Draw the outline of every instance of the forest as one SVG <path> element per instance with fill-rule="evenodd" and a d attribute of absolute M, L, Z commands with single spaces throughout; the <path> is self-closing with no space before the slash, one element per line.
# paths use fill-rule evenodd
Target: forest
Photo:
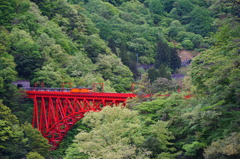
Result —
<path fill-rule="evenodd" d="M 63 159 L 191 159 L 240 159 L 240 0 L 235 0 L 0 0 L 0 159 Z M 132 83 L 139 83 L 135 87 L 134 93 L 139 96 L 128 100 L 125 107 L 105 107 L 99 112 L 86 113 L 84 118 L 75 124 L 56 150 L 50 151 L 51 146 L 41 133 L 31 125 L 33 108 L 33 101 L 27 98 L 25 93 L 11 83 L 18 80 L 29 80 L 31 84 L 44 82 L 46 87 L 61 88 L 63 82 L 71 82 L 73 87 L 91 87 L 93 83 L 104 83 L 106 92 L 126 93 L 131 91 L 130 87 Z M 192 57 L 190 65 L 184 66 L 180 55 L 182 51 L 190 53 Z M 174 78 L 174 74 L 184 76 L 184 78 Z M 183 98 L 192 95 L 189 99 Z M 159 96 L 165 94 L 170 96 Z"/>

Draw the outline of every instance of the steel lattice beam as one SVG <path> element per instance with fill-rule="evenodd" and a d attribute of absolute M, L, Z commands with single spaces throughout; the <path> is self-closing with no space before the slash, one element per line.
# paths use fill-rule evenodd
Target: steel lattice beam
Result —
<path fill-rule="evenodd" d="M 67 133 L 73 126 L 76 122 L 83 118 L 85 113 L 91 111 L 99 111 L 105 106 L 110 105 L 108 106 L 118 105 L 122 103 L 124 105 L 127 98 L 137 97 L 135 94 L 127 93 L 73 93 L 69 92 L 35 91 L 27 91 L 28 97 L 33 99 L 34 103 L 34 109 L 33 113 L 32 126 L 36 128 L 41 132 L 44 137 L 48 139 L 50 144 L 52 145 L 52 149 L 56 149 L 64 137 Z"/>

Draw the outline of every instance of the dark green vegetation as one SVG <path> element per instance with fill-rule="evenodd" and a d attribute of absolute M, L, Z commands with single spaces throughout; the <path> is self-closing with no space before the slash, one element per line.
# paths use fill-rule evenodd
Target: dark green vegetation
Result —
<path fill-rule="evenodd" d="M 52 157 L 81 158 L 97 157 L 108 158 L 160 158 L 199 159 L 204 158 L 211 159 L 240 158 L 240 126 L 240 29 L 239 22 L 240 5 L 238 0 L 67 0 L 0 0 L 0 7 L 0 137 L 0 158 L 13 159 L 25 157 L 29 158 L 48 158 Z M 88 114 L 84 120 L 76 124 L 63 141 L 58 150 L 49 153 L 49 146 L 44 138 L 26 122 L 31 122 L 32 102 L 24 98 L 24 94 L 20 93 L 11 83 L 16 80 L 30 80 L 32 84 L 36 82 L 43 82 L 49 87 L 61 87 L 61 82 L 72 82 L 74 86 L 90 86 L 95 82 L 104 82 L 106 92 L 128 92 L 132 82 L 141 79 L 141 83 L 135 91 L 140 96 L 128 102 L 128 109 L 108 108 L 98 114 Z M 178 87 L 175 81 L 171 80 L 171 74 L 177 71 L 180 66 L 180 60 L 176 53 L 178 49 L 196 50 L 202 53 L 192 61 L 191 69 L 183 84 L 183 92 L 174 95 Z M 172 93 L 171 97 L 158 97 L 142 98 L 148 94 L 161 94 Z M 182 99 L 189 90 L 196 96 L 188 100 Z M 143 67 L 152 67 L 145 71 Z M 93 145 L 97 151 L 92 150 Z M 79 133 L 79 129 L 85 130 Z"/>

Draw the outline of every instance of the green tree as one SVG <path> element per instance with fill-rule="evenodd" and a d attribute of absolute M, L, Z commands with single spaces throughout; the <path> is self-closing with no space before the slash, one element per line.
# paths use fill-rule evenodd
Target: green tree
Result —
<path fill-rule="evenodd" d="M 212 142 L 210 146 L 207 147 L 204 151 L 204 155 L 205 159 L 210 159 L 227 158 L 239 158 L 240 156 L 240 134 L 235 132 L 236 133 L 232 133 L 230 136 L 223 138 L 225 139 L 214 141 L 216 142 Z"/>
<path fill-rule="evenodd" d="M 120 6 L 123 2 L 131 1 L 129 0 L 102 0 L 108 2 L 116 6 Z"/>
<path fill-rule="evenodd" d="M 239 72 L 239 65 L 238 67 L 239 59 L 238 49 L 239 42 L 233 42 L 234 40 L 239 38 L 239 26 L 235 27 L 235 26 L 224 25 L 221 29 L 222 30 L 215 35 L 216 45 L 199 56 L 195 58 L 192 64 L 192 69 L 191 73 L 192 81 L 197 88 L 199 92 L 205 93 L 209 93 L 214 98 L 213 102 L 217 102 L 222 100 L 228 103 L 239 103 L 239 84 L 238 80 Z"/>
<path fill-rule="evenodd" d="M 111 54 L 111 52 L 109 48 L 107 46 L 105 42 L 101 39 L 100 39 L 99 35 L 95 34 L 96 35 L 92 35 L 87 38 L 87 41 L 84 46 L 84 50 L 86 51 L 89 58 L 95 63 L 97 60 L 98 55 L 103 54 L 107 54 L 107 55 Z"/>
<path fill-rule="evenodd" d="M 175 3 L 177 10 L 178 16 L 185 16 L 191 12 L 194 7 L 194 6 L 191 1 L 192 0 L 177 0 L 176 5 Z"/>
<path fill-rule="evenodd" d="M 86 74 L 94 72 L 97 68 L 96 69 L 96 65 L 93 64 L 91 60 L 80 52 L 75 55 L 76 56 L 71 56 L 69 61 L 70 61 L 67 66 L 67 73 L 72 77 L 78 77 L 85 76 Z"/>
<path fill-rule="evenodd" d="M 72 82 L 72 81 L 69 75 L 66 73 L 66 69 L 61 68 L 57 67 L 57 64 L 52 62 L 52 63 L 46 65 L 41 68 L 43 69 L 37 69 L 34 75 L 34 77 L 32 81 L 34 83 L 39 83 L 43 82 L 47 84 L 45 85 L 48 87 L 54 87 L 59 88 L 63 82 Z"/>
<path fill-rule="evenodd" d="M 9 51 L 10 47 L 10 43 L 9 34 L 7 30 L 3 27 L 0 27 L 0 63 L 0 92 L 2 92 L 7 88 L 4 88 L 6 84 L 7 84 L 15 80 L 17 76 L 17 72 L 15 70 L 16 64 L 15 64 L 13 56 L 7 53 Z"/>
<path fill-rule="evenodd" d="M 123 65 L 120 59 L 115 55 L 104 55 L 100 54 L 98 57 L 96 65 L 97 65 L 97 70 L 104 76 L 102 77 L 106 80 L 109 79 L 113 84 L 113 86 L 117 92 L 124 92 L 130 88 L 131 81 L 133 80 L 132 75 L 133 75 L 129 68 L 127 66 Z"/>
<path fill-rule="evenodd" d="M 25 146 L 24 147 L 25 143 L 24 134 L 21 128 L 15 115 L 12 114 L 10 109 L 1 102 L 3 101 L 0 101 L 0 125 L 1 129 L 0 146 L 0 153 L 1 157 L 8 157 L 12 159 L 15 158 L 22 158 L 27 152 Z"/>
<path fill-rule="evenodd" d="M 9 29 L 12 28 L 11 24 L 18 14 L 19 14 L 23 13 L 27 11 L 30 5 L 29 1 L 27 0 L 18 1 L 16 0 L 10 0 L 8 1 L 1 1 L 0 4 L 1 11 L 0 12 L 0 25 L 2 25 Z"/>
<path fill-rule="evenodd" d="M 148 69 L 148 76 L 152 84 L 156 79 L 161 77 L 162 78 L 171 79 L 171 72 L 170 74 L 167 70 L 167 67 L 163 66 L 165 65 L 159 65 L 161 66 L 157 69 L 152 68 Z"/>
<path fill-rule="evenodd" d="M 138 111 L 142 120 L 144 124 L 142 129 L 143 129 L 145 135 L 145 141 L 143 145 L 143 147 L 147 148 L 148 150 L 152 151 L 151 158 L 168 158 L 173 159 L 177 156 L 181 154 L 181 152 L 176 150 L 174 145 L 169 141 L 173 141 L 174 137 L 172 133 L 169 129 L 170 123 L 166 122 L 170 119 L 175 112 L 175 108 L 177 104 L 176 100 L 180 101 L 181 97 L 179 95 L 173 94 L 174 97 L 160 97 L 158 98 L 155 96 L 146 100 L 146 96 L 141 102 L 137 103 L 135 103 L 135 106 L 131 108 Z M 131 100 L 136 102 L 136 98 Z"/>
<path fill-rule="evenodd" d="M 168 13 L 173 9 L 175 0 L 162 0 L 163 5 L 164 9 L 164 11 L 168 12 Z"/>
<path fill-rule="evenodd" d="M 159 41 L 157 45 L 157 51 L 156 58 L 155 67 L 158 68 L 161 66 L 159 65 L 164 65 L 169 67 L 174 70 L 175 70 L 180 67 L 181 60 L 180 59 L 175 48 L 169 47 L 168 44 L 163 42 L 164 41 Z"/>
<path fill-rule="evenodd" d="M 17 29 L 13 29 L 10 35 L 11 47 L 11 53 L 14 57 L 16 64 L 17 64 L 16 69 L 21 77 L 29 78 L 29 77 L 33 75 L 33 71 L 36 69 L 41 67 L 43 62 L 42 56 L 41 55 L 39 51 L 39 47 L 32 38 L 26 31 Z"/>
<path fill-rule="evenodd" d="M 189 50 L 193 50 L 194 46 L 193 42 L 190 40 L 185 40 L 182 42 L 182 46 L 186 49 Z"/>
<path fill-rule="evenodd" d="M 0 153 L 1 157 L 9 158 L 11 159 L 24 157 L 29 152 L 33 152 L 33 151 L 37 152 L 43 156 L 47 157 L 49 150 L 50 146 L 48 143 L 47 139 L 43 138 L 43 137 L 39 131 L 35 129 L 29 124 L 25 123 L 24 125 L 20 125 L 18 120 L 16 116 L 12 114 L 10 109 L 2 103 L 1 99 L 0 102 L 0 128 L 1 126 L 0 137 Z"/>
<path fill-rule="evenodd" d="M 26 157 L 28 159 L 44 159 L 44 157 L 39 154 L 40 153 L 34 152 L 29 152 Z"/>
<path fill-rule="evenodd" d="M 49 144 L 47 139 L 43 137 L 41 133 L 36 129 L 33 128 L 31 124 L 27 123 L 26 123 L 22 125 L 23 131 L 25 135 L 26 136 L 24 136 L 27 141 L 26 142 L 26 147 L 27 147 L 29 152 L 34 152 L 39 154 L 44 157 L 47 157 L 49 154 L 50 149 L 51 145 Z"/>
<path fill-rule="evenodd" d="M 143 158 L 143 157 L 147 158 L 149 152 L 139 148 L 139 145 L 141 145 L 144 139 L 141 133 L 141 123 L 137 115 L 137 111 L 131 111 L 125 108 L 119 107 L 106 107 L 100 112 L 93 112 L 86 114 L 82 122 L 86 124 L 91 128 L 92 128 L 90 132 L 80 132 L 76 137 L 74 146 L 78 147 L 79 152 L 82 152 L 86 154 L 90 157 L 100 157 L 108 159 L 113 158 L 139 158 L 137 157 Z M 68 152 L 71 153 L 70 149 Z"/>
<path fill-rule="evenodd" d="M 207 9 L 203 7 L 198 7 L 198 6 L 194 8 L 190 14 L 191 18 L 191 22 L 189 23 L 188 30 L 191 32 L 195 32 L 193 33 L 199 34 L 203 36 L 207 36 L 212 30 L 212 23 L 213 21 L 211 17 L 210 18 L 210 13 Z"/>
<path fill-rule="evenodd" d="M 184 31 L 186 30 L 184 26 L 182 26 L 181 22 L 177 20 L 173 20 L 175 21 L 172 21 L 169 28 L 169 33 L 168 31 L 169 36 L 175 39 L 175 38 L 178 34 L 179 32 Z"/>
<path fill-rule="evenodd" d="M 181 153 L 175 153 L 175 148 L 169 148 L 169 146 L 173 144 L 168 141 L 174 139 L 174 138 L 172 135 L 171 131 L 168 130 L 167 126 L 167 122 L 162 121 L 158 121 L 157 123 L 151 126 L 151 130 L 152 136 L 147 139 L 151 139 L 155 138 L 158 144 L 154 145 L 157 147 L 157 152 L 156 156 L 157 156 L 158 159 L 164 158 L 173 159 Z M 152 145 L 148 145 L 148 140 L 144 143 L 146 143 L 146 147 L 149 146 L 151 151 Z M 154 148 L 155 150 L 156 148 Z M 154 152 L 154 150 L 152 151 Z"/>
<path fill-rule="evenodd" d="M 171 92 L 176 92 L 178 87 L 178 84 L 174 81 L 170 80 L 166 78 L 158 78 L 152 83 L 152 87 L 153 93 L 158 93 L 162 92 L 160 93 Z"/>
<path fill-rule="evenodd" d="M 162 15 L 163 13 L 163 5 L 161 0 L 150 0 L 149 3 L 149 8 L 150 12 L 155 14 Z"/>

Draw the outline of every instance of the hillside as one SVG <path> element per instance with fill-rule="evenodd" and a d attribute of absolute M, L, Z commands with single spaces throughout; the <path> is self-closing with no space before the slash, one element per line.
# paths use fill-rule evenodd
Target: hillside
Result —
<path fill-rule="evenodd" d="M 99 0 L 0 0 L 0 7 L 0 137 L 0 156 L 7 158 L 85 158 L 97 157 L 103 155 L 102 158 L 192 158 L 239 158 L 239 140 L 240 66 L 239 52 L 240 48 L 240 27 L 239 22 L 240 4 L 238 0 Z M 118 113 L 114 114 L 108 113 L 112 109 L 108 108 L 98 115 L 90 115 L 93 119 L 86 118 L 83 122 L 79 122 L 56 151 L 48 152 L 49 146 L 39 132 L 30 126 L 33 102 L 25 97 L 12 83 L 17 80 L 28 80 L 31 84 L 44 82 L 46 87 L 60 88 L 63 82 L 71 82 L 73 87 L 90 87 L 94 83 L 104 83 L 106 92 L 129 92 L 131 83 L 138 83 L 135 92 L 140 97 L 130 101 L 127 105 L 133 112 L 123 109 L 128 116 L 119 116 L 122 112 L 116 109 Z M 120 130 L 116 128 L 116 135 L 122 139 L 120 143 L 116 143 L 113 136 L 109 134 L 109 143 L 94 143 L 99 148 L 99 154 L 89 150 L 88 141 L 82 139 L 83 132 L 78 131 L 79 127 L 85 131 L 87 136 L 93 133 L 104 133 L 100 125 L 107 127 L 109 121 L 104 121 L 103 115 L 116 120 L 124 129 Z M 170 75 L 180 73 L 181 61 L 192 60 L 191 65 L 187 67 L 186 75 L 182 83 L 182 92 L 176 93 L 179 88 L 178 82 L 172 79 Z M 140 98 L 147 94 L 165 94 L 168 93 L 172 96 L 158 98 L 154 96 L 147 98 Z M 126 125 L 130 117 L 136 119 L 136 131 L 131 131 L 135 125 Z M 188 101 L 181 98 L 191 92 L 195 96 Z M 100 123 L 93 124 L 94 119 L 103 118 Z M 105 156 L 104 148 L 109 151 L 109 156 Z M 127 157 L 122 154 L 128 149 Z M 149 66 L 147 70 L 143 66 Z M 75 135 L 77 140 L 73 141 Z"/>

